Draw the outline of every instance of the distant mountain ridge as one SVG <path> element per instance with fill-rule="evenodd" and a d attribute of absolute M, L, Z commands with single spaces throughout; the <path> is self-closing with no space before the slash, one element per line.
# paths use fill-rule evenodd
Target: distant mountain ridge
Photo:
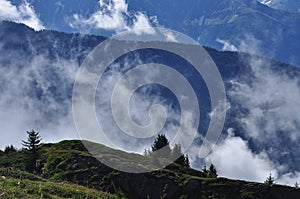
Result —
<path fill-rule="evenodd" d="M 294 12 L 300 12 L 300 2 L 297 0 L 286 0 L 282 1 L 278 0 L 260 0 L 260 2 L 271 7 L 278 9 L 286 10 Z"/>
<path fill-rule="evenodd" d="M 129 9 L 128 10 L 129 15 L 133 15 L 142 11 L 149 18 L 153 26 L 157 25 L 184 33 L 196 40 L 202 45 L 207 46 L 221 50 L 230 50 L 224 46 L 224 41 L 233 46 L 233 49 L 264 56 L 289 64 L 300 66 L 300 60 L 299 55 L 300 47 L 300 41 L 299 37 L 300 29 L 300 12 L 296 11 L 300 8 L 298 0 L 271 1 L 270 5 L 265 5 L 255 0 L 226 0 L 222 1 L 214 0 L 197 0 L 185 2 L 177 0 L 125 0 L 121 2 Z M 70 1 L 46 0 L 44 1 L 33 1 L 32 4 L 47 28 L 67 32 L 78 32 L 85 31 L 71 25 L 74 18 L 74 14 L 87 18 L 100 10 L 99 1 L 89 1 L 75 0 L 71 2 Z M 107 36 L 111 36 L 114 31 L 95 28 L 97 27 L 88 27 L 93 34 L 98 34 Z M 132 23 L 132 19 L 123 19 L 128 24 Z M 20 4 L 21 0 L 15 0 L 17 6 Z M 112 3 L 114 1 L 103 1 Z"/>
<path fill-rule="evenodd" d="M 150 1 L 142 0 L 129 0 L 129 9 L 145 11 L 149 16 L 157 16 L 158 21 L 162 26 L 176 30 L 184 33 L 196 40 L 198 40 L 200 44 L 221 50 L 224 46 L 216 41 L 219 39 L 224 40 L 229 42 L 240 50 L 254 53 L 265 56 L 287 63 L 294 64 L 300 67 L 300 60 L 299 56 L 300 48 L 300 13 L 293 13 L 286 11 L 273 9 L 256 1 L 250 0 L 226 0 L 222 1 L 214 0 L 188 1 L 188 2 L 167 0 L 163 1 L 155 0 Z"/>

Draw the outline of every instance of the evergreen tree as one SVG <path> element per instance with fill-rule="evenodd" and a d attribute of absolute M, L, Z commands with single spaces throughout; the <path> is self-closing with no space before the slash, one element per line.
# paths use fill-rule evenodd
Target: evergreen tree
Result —
<path fill-rule="evenodd" d="M 25 168 L 28 172 L 32 172 L 34 173 L 38 172 L 39 166 L 37 164 L 39 157 L 38 149 L 40 145 L 41 139 L 39 133 L 33 130 L 25 132 L 29 135 L 28 136 L 27 141 L 22 140 L 22 145 L 26 148 L 27 152 L 27 157 L 26 161 Z"/>
<path fill-rule="evenodd" d="M 175 145 L 172 151 L 172 159 L 176 161 L 173 161 L 178 164 L 183 165 L 185 164 L 185 158 L 183 153 L 182 152 L 181 145 L 179 144 L 175 144 Z"/>
<path fill-rule="evenodd" d="M 202 171 L 205 175 L 207 178 L 209 175 L 209 171 L 207 169 L 206 164 L 205 164 L 202 170 Z"/>
<path fill-rule="evenodd" d="M 190 168 L 190 162 L 188 156 L 188 154 L 185 154 L 187 155 L 183 158 L 185 158 L 185 162 L 184 166 Z"/>
<path fill-rule="evenodd" d="M 214 165 L 212 163 L 209 168 L 208 175 L 208 177 L 215 178 L 218 176 L 217 171 Z"/>
<path fill-rule="evenodd" d="M 4 152 L 7 154 L 17 152 L 17 149 L 12 145 L 8 146 L 6 146 Z"/>
<path fill-rule="evenodd" d="M 29 151 L 36 152 L 37 148 L 40 146 L 41 138 L 38 132 L 36 132 L 33 130 L 25 132 L 29 135 L 28 136 L 27 141 L 22 140 L 22 145 Z"/>
<path fill-rule="evenodd" d="M 274 179 L 271 174 L 271 172 L 267 178 L 264 183 L 267 185 L 272 186 L 274 183 Z"/>
<path fill-rule="evenodd" d="M 295 184 L 295 189 L 299 189 L 299 185 L 297 181 Z"/>
<path fill-rule="evenodd" d="M 145 149 L 143 154 L 144 156 L 148 156 L 152 153 L 148 150 L 150 149 Z"/>
<path fill-rule="evenodd" d="M 181 165 L 186 167 L 190 167 L 190 165 L 189 160 L 187 155 L 185 156 L 182 151 L 181 146 L 180 144 L 175 144 L 175 145 L 172 151 L 172 159 L 175 160 L 174 162 Z"/>
<path fill-rule="evenodd" d="M 159 134 L 155 139 L 155 140 L 152 146 L 152 152 L 157 152 L 157 153 L 159 157 L 168 158 L 171 152 L 171 149 L 169 145 L 169 142 L 165 135 L 161 134 Z"/>

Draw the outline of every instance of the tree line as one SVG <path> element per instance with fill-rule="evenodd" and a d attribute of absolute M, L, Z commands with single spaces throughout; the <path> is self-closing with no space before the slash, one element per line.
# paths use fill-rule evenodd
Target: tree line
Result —
<path fill-rule="evenodd" d="M 151 150 L 145 150 L 144 155 L 148 156 L 155 152 L 159 158 L 171 158 L 175 163 L 190 169 L 190 162 L 187 154 L 185 155 L 182 151 L 181 145 L 177 144 L 171 149 L 169 141 L 166 136 L 162 134 L 158 134 L 151 146 Z M 41 174 L 42 166 L 40 163 L 40 158 L 39 147 L 40 149 L 42 139 L 38 132 L 34 130 L 26 131 L 27 135 L 27 140 L 22 140 L 22 144 L 26 155 L 25 162 L 25 170 L 31 173 L 37 174 Z M 215 167 L 212 163 L 208 170 L 205 165 L 202 171 L 206 177 L 217 177 L 218 175 Z M 4 152 L 5 154 L 13 153 L 19 151 L 12 145 L 5 147 Z"/>
<path fill-rule="evenodd" d="M 151 147 L 151 151 L 149 150 L 145 150 L 144 155 L 148 156 L 155 152 L 157 153 L 158 157 L 163 158 L 169 158 L 178 164 L 185 167 L 190 168 L 190 163 L 187 153 L 186 155 L 182 152 L 181 145 L 176 143 L 172 150 L 170 144 L 167 138 L 164 134 L 158 134 L 154 141 L 154 142 Z M 216 178 L 218 175 L 217 171 L 214 165 L 211 162 L 209 169 L 206 168 L 206 164 L 202 170 L 203 174 L 204 172 L 205 177 L 212 178 Z"/>

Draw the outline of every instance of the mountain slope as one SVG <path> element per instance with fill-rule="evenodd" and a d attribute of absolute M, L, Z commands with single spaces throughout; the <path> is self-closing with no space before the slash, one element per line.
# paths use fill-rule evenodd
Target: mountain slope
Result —
<path fill-rule="evenodd" d="M 1 116 L 1 127 L 3 132 L 10 132 L 12 136 L 5 136 L 0 140 L 3 149 L 9 143 L 15 142 L 14 138 L 22 138 L 22 133 L 28 126 L 39 128 L 46 140 L 56 139 L 60 140 L 76 135 L 73 127 L 72 112 L 72 89 L 77 70 L 85 57 L 92 49 L 105 39 L 104 37 L 90 35 L 68 34 L 52 31 L 44 31 L 36 32 L 26 26 L 10 22 L 0 22 L 0 68 Z M 228 135 L 227 131 L 230 127 L 235 129 L 235 135 L 246 141 L 254 154 L 258 154 L 263 151 L 275 164 L 284 165 L 285 169 L 282 173 L 299 171 L 300 165 L 295 163 L 300 162 L 300 154 L 298 148 L 298 127 L 300 123 L 298 115 L 297 95 L 299 86 L 300 68 L 276 61 L 252 55 L 234 52 L 221 52 L 211 48 L 205 48 L 215 62 L 225 83 L 230 108 L 227 113 L 226 121 L 222 134 L 223 138 Z M 208 92 L 203 82 L 197 75 L 189 73 L 191 84 L 197 86 L 196 93 L 200 98 L 201 117 L 200 132 L 206 132 L 208 126 L 210 107 L 209 98 L 205 96 Z M 161 63 L 183 69 L 191 66 L 174 56 L 153 50 L 148 50 L 137 54 L 140 59 L 146 63 L 151 57 L 153 63 Z M 194 144 L 198 146 L 202 143 L 201 139 L 196 139 Z M 242 86 L 235 96 L 231 94 L 236 92 L 236 86 Z M 258 111 L 261 115 L 252 115 L 252 111 Z M 202 162 L 195 161 L 195 167 L 200 166 Z M 244 95 L 248 98 L 239 100 Z M 66 129 L 72 133 L 66 134 Z M 153 142 L 150 137 L 149 142 Z"/>
<path fill-rule="evenodd" d="M 278 9 L 287 10 L 293 12 L 300 12 L 300 2 L 297 0 L 287 0 L 283 1 L 273 0 L 260 0 L 260 2 L 273 8 Z"/>
<path fill-rule="evenodd" d="M 300 66 L 300 59 L 298 55 L 299 49 L 299 34 L 300 21 L 299 19 L 300 13 L 296 11 L 299 9 L 299 1 L 295 0 L 273 1 L 271 4 L 272 8 L 261 3 L 255 0 L 226 0 L 222 1 L 214 0 L 201 0 L 185 2 L 177 0 L 167 0 L 163 1 L 153 0 L 121 0 L 120 2 L 124 7 L 129 17 L 124 18 L 124 23 L 131 24 L 133 15 L 142 12 L 146 13 L 155 25 L 156 23 L 155 16 L 161 26 L 173 29 L 184 33 L 198 41 L 203 45 L 212 47 L 220 50 L 224 47 L 223 42 L 228 42 L 236 47 L 230 49 L 237 49 L 266 56 L 270 58 L 294 65 Z M 71 32 L 86 31 L 86 23 L 80 24 L 74 26 L 74 16 L 81 16 L 82 19 L 90 17 L 101 9 L 98 1 L 88 1 L 76 0 L 75 2 L 63 1 L 64 2 L 47 0 L 42 2 L 38 1 L 31 2 L 38 12 L 41 19 L 47 28 L 67 32 Z M 111 30 L 107 30 L 87 25 L 87 29 L 91 29 L 91 32 L 103 35 L 112 35 Z M 110 2 L 113 9 L 114 1 L 104 1 L 104 3 Z M 16 4 L 18 5 L 23 1 L 15 0 Z M 286 9 L 293 11 L 293 12 L 283 10 Z M 109 13 L 104 12 L 109 17 Z M 129 9 L 127 12 L 127 3 Z"/>
<path fill-rule="evenodd" d="M 100 163 L 86 151 L 80 141 L 71 140 L 53 144 L 44 144 L 40 149 L 41 157 L 41 163 L 44 167 L 45 171 L 42 178 L 19 171 L 17 169 L 23 169 L 23 165 L 15 166 L 13 163 L 15 158 L 19 161 L 23 151 L 0 155 L 0 166 L 13 167 L 13 170 L 0 169 L 1 175 L 6 175 L 10 177 L 7 181 L 2 180 L 5 185 L 1 190 L 6 190 L 5 194 L 12 193 L 21 186 L 23 189 L 18 196 L 25 196 L 22 194 L 35 194 L 35 196 L 42 194 L 46 197 L 56 195 L 56 196 L 77 198 L 84 196 L 91 198 L 101 197 L 114 198 L 115 196 L 66 183 L 60 184 L 55 182 L 67 181 L 79 184 L 88 187 L 117 194 L 121 192 L 128 198 L 210 198 L 270 198 L 274 199 L 278 198 L 298 198 L 300 194 L 300 190 L 290 187 L 277 185 L 269 186 L 263 184 L 222 178 L 205 178 L 202 172 L 191 169 L 185 168 L 175 164 L 168 167 L 162 170 L 155 171 L 150 173 L 138 174 L 125 173 L 114 170 Z M 20 186 L 17 179 L 20 174 L 27 180 L 22 180 Z M 41 188 L 37 190 L 32 190 L 32 188 L 37 186 Z M 108 154 L 103 150 L 103 156 Z"/>
<path fill-rule="evenodd" d="M 68 182 L 58 182 L 45 179 L 26 172 L 12 170 L 7 168 L 0 168 L 0 176 L 1 174 L 0 183 L 1 184 L 0 191 L 0 198 L 4 198 L 8 199 L 12 198 L 30 198 L 34 199 L 43 198 L 90 198 L 113 199 L 122 198 L 122 197 L 105 192 L 89 188 L 72 183 Z"/>
<path fill-rule="evenodd" d="M 300 13 L 291 13 L 286 11 L 273 9 L 255 1 L 249 0 L 227 0 L 223 1 L 213 0 L 192 1 L 188 2 L 167 0 L 162 2 L 158 0 L 149 1 L 129 0 L 129 8 L 133 10 L 142 10 L 151 16 L 157 16 L 159 23 L 165 27 L 173 29 L 182 32 L 199 41 L 201 45 L 210 46 L 220 50 L 223 46 L 216 41 L 219 39 L 227 41 L 242 51 L 252 52 L 285 62 L 300 66 L 300 60 L 298 54 L 300 47 L 300 39 L 299 35 L 300 29 Z"/>

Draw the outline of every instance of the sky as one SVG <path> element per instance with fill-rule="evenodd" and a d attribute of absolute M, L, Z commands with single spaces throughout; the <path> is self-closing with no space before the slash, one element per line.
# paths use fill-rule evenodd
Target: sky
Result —
<path fill-rule="evenodd" d="M 48 29 L 61 31 L 64 32 L 77 32 L 90 33 L 92 28 L 95 34 L 109 36 L 113 33 L 140 27 L 149 27 L 152 20 L 141 11 L 130 12 L 128 9 L 128 4 L 123 0 L 108 1 L 104 0 L 100 1 L 92 0 L 89 1 L 79 0 L 72 1 L 62 0 L 57 1 L 47 0 L 21 1 L 19 0 L 1 0 L 0 3 L 1 6 L 0 19 L 5 20 L 9 20 L 21 23 L 23 23 L 36 30 Z"/>
<path fill-rule="evenodd" d="M 239 135 L 234 126 L 226 129 L 227 135 L 221 139 L 210 154 L 202 160 L 207 164 L 214 163 L 220 175 L 225 177 L 262 182 L 271 172 L 277 183 L 293 185 L 296 181 L 300 182 L 300 170 L 295 169 L 291 170 L 285 164 L 274 159 L 275 155 L 284 157 L 284 152 L 289 158 L 299 143 L 300 111 L 299 104 L 300 98 L 299 79 L 289 77 L 288 75 L 274 72 L 269 68 L 271 64 L 262 59 L 251 59 L 243 58 L 250 66 L 254 76 L 251 85 L 243 76 L 230 80 L 231 87 L 227 91 L 228 95 L 238 103 L 250 110 L 249 114 L 240 116 L 240 120 L 245 128 L 244 136 Z M 19 141 L 26 138 L 25 131 L 33 128 L 39 130 L 45 142 L 54 142 L 64 139 L 72 139 L 79 138 L 73 121 L 72 108 L 72 103 L 67 97 L 74 82 L 79 65 L 74 59 L 58 59 L 54 61 L 48 57 L 46 52 L 38 55 L 27 61 L 15 59 L 15 54 L 2 55 L 0 59 L 13 59 L 13 65 L 26 65 L 20 69 L 5 67 L 0 68 L 0 81 L 2 81 L 0 103 L 1 110 L 0 117 L 2 131 L 9 132 L 0 142 L 1 148 L 13 143 L 20 148 Z M 65 32 L 76 32 L 109 36 L 125 31 L 132 31 L 138 35 L 143 33 L 150 34 L 153 26 L 163 27 L 156 16 L 149 16 L 142 11 L 130 11 L 126 0 L 96 1 L 77 0 L 76 3 L 67 0 L 53 1 L 26 1 L 0 0 L 0 20 L 6 20 L 24 24 L 38 31 L 47 29 Z M 160 97 L 153 98 L 146 88 L 135 95 L 131 113 L 136 122 L 140 124 L 146 124 L 150 121 L 148 115 L 143 114 L 154 104 L 161 104 L 168 113 L 169 118 L 177 121 L 181 113 Z M 223 50 L 238 51 L 253 53 L 260 52 L 259 41 L 249 35 L 238 47 L 233 45 L 228 41 L 218 39 L 217 41 L 224 45 Z M 111 91 L 112 85 L 121 74 L 120 66 L 116 65 L 113 69 L 104 79 L 107 83 L 101 90 Z M 289 144 L 295 147 L 281 147 L 276 131 L 288 129 L 287 139 Z M 108 118 L 107 111 L 110 105 L 100 101 L 96 101 L 102 108 L 97 111 L 99 118 Z M 198 157 L 199 146 L 193 145 L 188 151 L 191 161 L 196 165 Z M 263 2 L 275 8 L 285 9 L 287 1 L 281 1 Z M 34 96 L 31 90 L 33 80 L 43 92 L 43 96 Z M 171 133 L 178 128 L 178 123 L 170 122 L 165 132 L 172 139 Z M 253 149 L 249 139 L 258 143 L 263 146 L 272 141 L 273 147 L 262 147 L 257 150 Z M 151 145 L 151 140 L 137 146 L 134 150 L 142 154 L 145 145 Z M 58 88 L 57 92 L 63 98 L 59 100 L 48 89 L 53 85 Z M 158 71 L 154 70 L 142 77 L 146 79 L 161 75 Z M 176 42 L 176 36 L 170 32 L 165 32 L 166 39 Z M 191 119 L 186 119 L 183 124 L 187 129 Z M 104 99 L 109 96 L 100 93 L 98 99 Z M 105 128 L 110 129 L 112 121 L 107 121 Z M 154 116 L 161 119 L 165 116 L 159 114 Z M 140 28 L 147 28 L 147 32 L 141 32 Z M 122 96 L 126 94 L 127 90 L 124 86 Z M 266 109 L 264 104 L 270 104 L 270 108 Z M 124 140 L 120 139 L 118 144 L 124 144 Z M 57 75 L 56 79 L 51 78 L 53 74 Z M 52 66 L 51 70 L 44 66 Z M 139 58 L 134 62 L 139 63 Z M 137 144 L 133 141 L 130 145 Z M 126 140 L 126 144 L 131 141 Z"/>

